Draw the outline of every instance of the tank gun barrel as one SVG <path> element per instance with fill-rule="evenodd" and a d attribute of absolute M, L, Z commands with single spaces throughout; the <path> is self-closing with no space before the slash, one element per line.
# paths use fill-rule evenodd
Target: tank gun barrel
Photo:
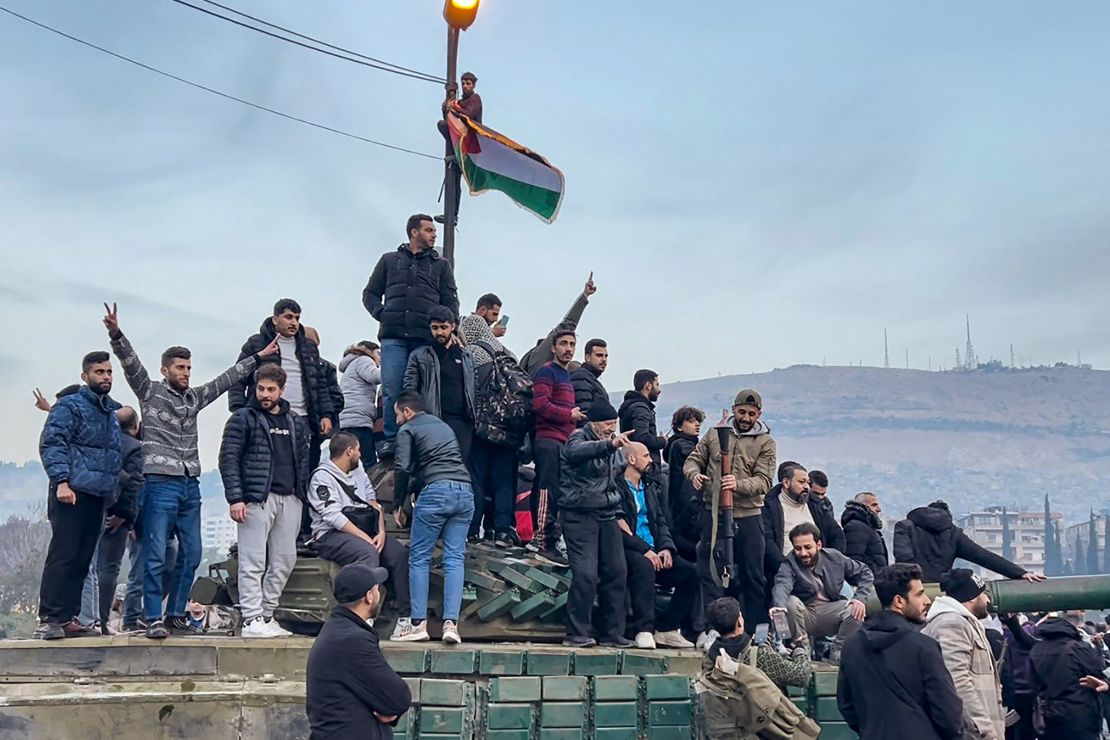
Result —
<path fill-rule="evenodd" d="M 991 597 L 992 610 L 1002 613 L 1110 609 L 1110 574 L 1057 577 L 1053 577 L 1041 582 L 1030 582 L 1019 579 L 1014 580 L 1000 579 L 987 582 L 987 590 Z M 877 597 L 872 597 L 868 603 L 868 613 L 873 614 L 881 609 Z M 927 584 L 926 589 L 932 599 L 942 594 L 937 584 Z"/>

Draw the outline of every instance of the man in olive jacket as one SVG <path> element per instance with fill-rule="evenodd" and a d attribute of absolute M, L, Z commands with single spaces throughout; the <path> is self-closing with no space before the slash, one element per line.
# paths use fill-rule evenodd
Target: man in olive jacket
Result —
<path fill-rule="evenodd" d="M 711 429 L 699 442 L 683 466 L 683 474 L 696 490 L 703 491 L 702 531 L 698 549 L 698 567 L 702 583 L 703 603 L 709 603 L 724 595 L 711 568 L 711 555 L 716 536 L 712 524 L 712 513 L 718 508 L 722 486 L 733 490 L 733 515 L 735 524 L 734 559 L 738 569 L 738 594 L 747 624 L 758 624 L 766 620 L 766 580 L 764 571 L 765 541 L 762 514 L 765 496 L 770 489 L 775 471 L 776 445 L 769 428 L 761 421 L 762 401 L 760 394 L 750 388 L 737 393 L 733 407 L 733 418 L 729 428 L 729 450 L 731 454 L 731 470 L 722 472 L 722 452 L 716 428 Z"/>

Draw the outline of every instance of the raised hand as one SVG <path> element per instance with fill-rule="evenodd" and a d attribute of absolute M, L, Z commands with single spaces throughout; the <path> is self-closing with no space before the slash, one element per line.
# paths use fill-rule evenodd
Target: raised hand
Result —
<path fill-rule="evenodd" d="M 36 387 L 33 392 L 35 400 L 34 406 L 38 409 L 47 412 L 51 411 L 52 405 L 46 397 L 42 393 L 40 389 Z"/>
<path fill-rule="evenodd" d="M 120 332 L 118 316 L 118 309 L 117 305 L 114 301 L 110 308 L 107 303 L 103 303 L 106 314 L 103 320 L 104 324 L 108 331 L 110 337 L 113 338 L 119 336 Z"/>
<path fill-rule="evenodd" d="M 594 282 L 593 277 L 593 272 L 591 271 L 588 278 L 584 288 L 584 294 L 588 297 L 592 296 L 593 294 L 597 292 L 597 288 Z"/>
<path fill-rule="evenodd" d="M 277 336 L 264 348 L 258 352 L 258 357 L 267 357 L 278 353 L 279 351 L 277 340 Z"/>

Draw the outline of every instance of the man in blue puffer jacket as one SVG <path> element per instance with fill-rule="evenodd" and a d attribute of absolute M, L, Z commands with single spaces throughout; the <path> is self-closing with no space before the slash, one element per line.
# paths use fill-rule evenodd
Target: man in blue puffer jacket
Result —
<path fill-rule="evenodd" d="M 89 353 L 83 358 L 81 379 L 86 384 L 77 393 L 60 398 L 51 410 L 40 439 L 40 458 L 49 479 L 48 517 L 52 528 L 52 536 L 43 570 L 40 592 L 39 624 L 34 637 L 41 639 L 57 639 L 86 632 L 74 619 L 80 611 L 82 588 L 104 521 L 105 507 L 116 495 L 122 463 L 120 426 L 115 412 L 121 406 L 109 397 L 112 384 L 112 367 L 109 354 L 103 351 Z"/>

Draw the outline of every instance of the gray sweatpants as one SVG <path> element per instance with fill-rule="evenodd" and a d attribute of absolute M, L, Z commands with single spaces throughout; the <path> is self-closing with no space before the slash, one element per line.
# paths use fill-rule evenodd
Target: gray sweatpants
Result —
<path fill-rule="evenodd" d="M 301 524 L 302 501 L 294 495 L 271 495 L 262 503 L 248 503 L 246 520 L 238 525 L 238 579 L 240 608 L 244 622 L 259 616 L 271 617 L 276 608 L 285 585 L 295 566 L 297 557 L 296 540 Z"/>
<path fill-rule="evenodd" d="M 853 634 L 861 627 L 862 621 L 854 618 L 851 614 L 847 601 L 841 600 L 807 605 L 795 596 L 789 596 L 786 609 L 790 625 L 796 644 L 807 645 L 829 637 L 836 637 L 840 643 Z"/>

